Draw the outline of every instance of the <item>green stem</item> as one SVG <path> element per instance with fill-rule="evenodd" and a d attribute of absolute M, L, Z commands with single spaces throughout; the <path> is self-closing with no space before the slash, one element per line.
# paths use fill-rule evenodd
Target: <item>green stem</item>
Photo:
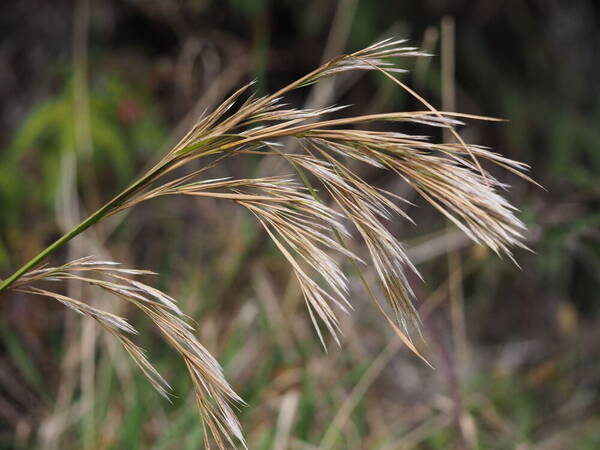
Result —
<path fill-rule="evenodd" d="M 34 267 L 47 256 L 98 221 L 102 216 L 101 212 L 104 212 L 104 208 L 102 208 L 82 222 L 66 234 L 61 237 L 25 264 L 0 284 L 0 293 L 6 290 L 9 286 Z"/>
<path fill-rule="evenodd" d="M 33 268 L 49 255 L 81 233 L 104 218 L 112 211 L 120 206 L 133 195 L 154 181 L 168 169 L 172 165 L 174 161 L 168 161 L 152 170 L 91 215 L 82 222 L 31 259 L 5 280 L 0 282 L 0 294 L 5 291 L 16 281 Z"/>

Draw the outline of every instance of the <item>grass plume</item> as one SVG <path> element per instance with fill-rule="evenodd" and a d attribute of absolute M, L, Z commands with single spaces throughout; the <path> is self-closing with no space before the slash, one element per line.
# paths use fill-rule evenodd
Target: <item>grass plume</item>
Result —
<path fill-rule="evenodd" d="M 253 214 L 289 263 L 298 281 L 319 338 L 325 346 L 324 326 L 338 344 L 340 331 L 336 311 L 353 309 L 348 298 L 348 280 L 338 262 L 340 256 L 372 266 L 401 334 L 419 328 L 413 293 L 404 271 L 416 271 L 399 241 L 383 225 L 396 216 L 410 220 L 400 205 L 406 200 L 368 183 L 351 169 L 349 163 L 354 161 L 393 172 L 475 241 L 511 257 L 511 248 L 522 247 L 524 226 L 515 215 L 515 208 L 498 193 L 506 188 L 481 167 L 480 158 L 523 176 L 525 165 L 503 157 L 483 147 L 466 144 L 454 129 L 465 119 L 488 119 L 483 117 L 437 111 L 408 88 L 429 110 L 328 118 L 344 109 L 342 105 L 318 109 L 297 109 L 283 103 L 282 97 L 289 92 L 350 70 L 380 71 L 403 87 L 393 74 L 404 71 L 395 66 L 395 58 L 422 55 L 416 48 L 404 46 L 403 40 L 388 39 L 351 54 L 339 56 L 271 95 L 258 98 L 248 94 L 252 83 L 239 89 L 212 112 L 199 119 L 192 129 L 147 172 L 70 232 L 56 241 L 0 284 L 0 292 L 11 290 L 53 298 L 79 313 L 92 318 L 118 340 L 161 395 L 168 396 L 169 386 L 146 358 L 143 351 L 130 338 L 136 331 L 126 320 L 55 291 L 39 288 L 39 283 L 73 280 L 93 285 L 140 309 L 155 324 L 171 347 L 182 356 L 191 377 L 204 426 L 220 449 L 244 438 L 230 404 L 242 401 L 225 381 L 218 362 L 200 345 L 173 298 L 134 279 L 148 271 L 121 268 L 117 263 L 81 259 L 53 268 L 35 269 L 49 254 L 100 220 L 151 199 L 169 195 L 184 195 L 233 201 Z M 251 154 L 282 158 L 305 179 L 306 172 L 315 180 L 314 186 L 301 183 L 295 175 L 246 179 L 205 179 L 205 173 L 229 158 Z M 436 144 L 423 137 L 396 131 L 375 131 L 354 128 L 378 121 L 392 122 L 398 126 L 409 123 L 448 129 L 457 136 L 458 144 Z M 371 260 L 366 262 L 347 249 L 342 240 L 352 239 L 354 229 L 366 246 Z M 290 153 L 279 143 L 285 138 L 297 139 L 301 153 Z M 185 171 L 196 160 L 202 160 L 201 168 Z"/>

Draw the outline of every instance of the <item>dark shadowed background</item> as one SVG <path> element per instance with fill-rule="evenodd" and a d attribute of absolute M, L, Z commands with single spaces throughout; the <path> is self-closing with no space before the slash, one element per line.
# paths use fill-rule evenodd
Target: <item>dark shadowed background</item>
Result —
<path fill-rule="evenodd" d="M 527 245 L 535 252 L 517 251 L 515 264 L 473 245 L 391 176 L 374 171 L 363 176 L 418 203 L 406 209 L 418 226 L 395 222 L 390 227 L 406 246 L 426 281 L 411 280 L 419 300 L 425 344 L 418 344 L 436 368 L 431 370 L 402 347 L 356 286 L 351 295 L 356 311 L 341 321 L 345 337 L 342 347 L 322 351 L 287 265 L 246 212 L 213 200 L 168 199 L 149 202 L 84 235 L 51 260 L 58 263 L 90 252 L 161 273 L 153 282 L 180 300 L 183 311 L 196 321 L 200 339 L 222 363 L 227 378 L 248 404 L 239 413 L 251 449 L 345 448 L 350 449 L 447 448 L 600 449 L 600 91 L 600 5 L 593 0 L 537 1 L 247 0 L 113 0 L 49 1 L 19 0 L 0 4 L 0 277 L 4 277 L 117 192 L 181 136 L 206 108 L 210 109 L 251 78 L 256 78 L 258 93 L 273 92 L 337 54 L 359 49 L 389 35 L 405 37 L 435 56 L 400 61 L 410 72 L 401 78 L 438 107 L 449 106 L 461 112 L 506 118 L 504 123 L 471 122 L 461 130 L 464 138 L 531 165 L 531 174 L 547 191 L 500 170 L 493 173 L 512 186 L 507 195 L 529 227 Z M 115 343 L 90 322 L 47 300 L 10 293 L 0 303 L 0 444 L 1 448 L 96 449 L 197 449 L 204 440 L 184 368 L 149 325 L 141 325 L 139 340 L 176 392 L 172 405 L 157 395 Z M 287 99 L 298 105 L 352 104 L 351 114 L 422 108 L 411 97 L 376 74 L 345 78 L 329 88 L 300 90 Z M 252 176 L 265 168 L 257 158 L 237 158 L 214 175 Z M 441 54 L 455 71 L 442 71 Z"/>

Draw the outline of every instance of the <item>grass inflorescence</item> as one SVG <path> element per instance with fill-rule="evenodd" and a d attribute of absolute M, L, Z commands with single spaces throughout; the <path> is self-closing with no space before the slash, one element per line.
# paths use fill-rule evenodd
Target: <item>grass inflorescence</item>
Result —
<path fill-rule="evenodd" d="M 231 405 L 242 401 L 224 379 L 220 366 L 198 340 L 172 297 L 135 279 L 148 271 L 121 268 L 117 263 L 84 258 L 60 266 L 37 268 L 48 255 L 94 224 L 114 214 L 156 197 L 179 195 L 214 198 L 237 203 L 253 214 L 289 263 L 297 279 L 315 328 L 325 347 L 324 327 L 339 344 L 340 328 L 336 312 L 352 310 L 347 277 L 339 261 L 348 257 L 357 268 L 366 264 L 373 268 L 393 317 L 377 304 L 400 337 L 416 352 L 407 335 L 419 327 L 413 292 L 404 271 L 417 272 L 399 241 L 383 225 L 396 216 L 411 220 L 401 208 L 404 198 L 366 182 L 352 167 L 357 162 L 394 173 L 476 242 L 511 257 L 511 248 L 522 247 L 524 226 L 515 214 L 515 208 L 498 192 L 506 187 L 485 171 L 479 161 L 484 159 L 522 176 L 526 166 L 478 146 L 466 144 L 454 129 L 464 120 L 489 118 L 437 111 L 393 75 L 403 71 L 394 65 L 394 58 L 423 55 L 416 48 L 404 46 L 405 41 L 388 39 L 351 54 L 339 56 L 271 95 L 260 97 L 248 95 L 252 82 L 238 90 L 213 111 L 198 120 L 191 130 L 146 173 L 72 230 L 0 283 L 0 292 L 11 290 L 53 298 L 79 313 L 92 318 L 119 341 L 160 394 L 168 397 L 169 385 L 147 359 L 143 350 L 130 339 L 137 330 L 121 317 L 46 287 L 53 283 L 78 282 L 92 285 L 135 307 L 149 317 L 171 347 L 180 354 L 190 374 L 204 425 L 220 448 L 244 437 Z M 282 99 L 286 93 L 347 71 L 379 71 L 424 103 L 425 110 L 338 117 L 345 107 L 335 106 L 319 109 L 298 109 L 285 104 Z M 293 171 L 288 175 L 245 179 L 205 177 L 205 173 L 226 160 L 247 155 L 271 156 L 285 160 Z M 376 121 L 423 125 L 451 130 L 458 143 L 432 143 L 428 138 L 396 131 L 373 131 L 364 127 Z M 368 250 L 369 262 L 349 250 L 346 241 L 353 238 L 353 229 Z M 290 151 L 281 143 L 291 138 L 297 141 L 300 152 Z M 177 169 L 195 167 L 184 173 Z"/>

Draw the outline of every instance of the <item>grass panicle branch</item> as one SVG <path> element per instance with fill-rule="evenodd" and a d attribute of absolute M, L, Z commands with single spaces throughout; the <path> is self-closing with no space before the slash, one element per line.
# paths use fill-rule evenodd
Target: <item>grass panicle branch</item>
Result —
<path fill-rule="evenodd" d="M 412 221 L 400 206 L 408 202 L 396 194 L 368 183 L 350 167 L 362 163 L 396 174 L 474 241 L 512 258 L 511 249 L 523 247 L 523 223 L 515 216 L 515 209 L 499 192 L 508 188 L 483 169 L 480 160 L 491 162 L 528 180 L 526 165 L 503 157 L 483 147 L 465 143 L 456 130 L 466 119 L 495 120 L 487 117 L 438 111 L 393 75 L 405 71 L 395 66 L 395 58 L 425 55 L 415 48 L 404 46 L 405 41 L 388 39 L 351 54 L 339 56 L 269 96 L 248 95 L 252 82 L 239 89 L 213 111 L 199 119 L 192 129 L 145 174 L 70 232 L 48 247 L 0 284 L 0 291 L 13 290 L 53 298 L 79 313 L 92 318 L 118 340 L 161 395 L 168 396 L 169 386 L 130 338 L 136 330 L 124 319 L 53 290 L 39 287 L 39 283 L 74 281 L 90 284 L 141 310 L 159 329 L 167 342 L 180 354 L 190 374 L 204 425 L 220 448 L 244 439 L 230 404 L 242 402 L 226 382 L 218 362 L 200 345 L 173 298 L 134 279 L 147 271 L 120 268 L 116 263 L 82 259 L 54 268 L 35 269 L 48 255 L 95 223 L 142 202 L 168 195 L 184 195 L 233 201 L 253 214 L 289 263 L 297 279 L 313 323 L 323 346 L 327 345 L 322 325 L 339 345 L 340 328 L 335 310 L 350 311 L 348 279 L 340 267 L 340 261 L 348 257 L 354 265 L 369 265 L 374 269 L 395 323 L 375 299 L 378 308 L 402 337 L 420 326 L 414 303 L 414 295 L 405 273 L 407 269 L 418 274 L 400 242 L 389 231 L 384 224 L 397 216 Z M 346 71 L 380 71 L 423 104 L 427 110 L 338 117 L 346 106 L 334 106 L 318 109 L 299 109 L 283 103 L 284 94 Z M 300 176 L 301 182 L 293 175 L 251 179 L 205 178 L 205 173 L 230 158 L 257 155 L 284 159 Z M 387 122 L 395 127 L 413 124 L 450 130 L 459 142 L 438 144 L 423 136 L 397 131 L 377 131 L 364 128 L 374 122 Z M 365 244 L 370 261 L 363 260 L 343 243 L 353 237 L 353 229 Z M 289 151 L 281 142 L 291 138 L 298 142 L 299 153 Z M 417 353 L 410 340 L 404 341 Z"/>
<path fill-rule="evenodd" d="M 12 288 L 18 292 L 44 296 L 55 299 L 78 313 L 96 320 L 101 326 L 118 340 L 156 390 L 168 400 L 171 388 L 168 383 L 149 362 L 144 351 L 131 340 L 130 336 L 137 334 L 136 329 L 123 318 L 95 307 L 90 306 L 88 302 L 38 287 L 40 283 L 60 283 L 68 281 L 74 281 L 93 286 L 107 292 L 116 298 L 141 310 L 155 325 L 169 345 L 180 354 L 190 374 L 198 404 L 203 414 L 204 423 L 220 446 L 223 446 L 222 436 L 232 435 L 243 442 L 240 425 L 229 403 L 244 403 L 226 382 L 219 364 L 215 359 L 196 339 L 193 328 L 187 323 L 175 300 L 162 292 L 135 279 L 136 276 L 153 275 L 151 271 L 121 268 L 118 263 L 110 261 L 96 261 L 88 257 L 73 261 L 58 267 L 44 268 L 30 272 L 15 282 Z"/>

